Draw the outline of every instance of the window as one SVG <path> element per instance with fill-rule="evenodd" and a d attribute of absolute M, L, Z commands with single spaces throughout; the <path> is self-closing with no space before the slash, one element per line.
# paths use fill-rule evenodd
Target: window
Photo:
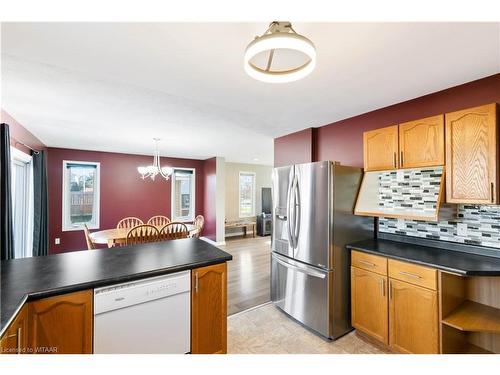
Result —
<path fill-rule="evenodd" d="M 239 218 L 255 216 L 255 173 L 251 172 L 239 172 Z"/>
<path fill-rule="evenodd" d="M 63 231 L 80 230 L 83 224 L 87 224 L 90 229 L 99 229 L 99 192 L 100 170 L 100 163 L 92 162 L 63 161 Z"/>
<path fill-rule="evenodd" d="M 194 221 L 195 203 L 195 170 L 186 168 L 174 168 L 172 175 L 172 221 Z"/>
<path fill-rule="evenodd" d="M 11 173 L 12 203 L 14 247 L 14 258 L 22 258 L 32 256 L 33 235 L 33 177 L 32 160 L 31 156 L 11 147 Z"/>

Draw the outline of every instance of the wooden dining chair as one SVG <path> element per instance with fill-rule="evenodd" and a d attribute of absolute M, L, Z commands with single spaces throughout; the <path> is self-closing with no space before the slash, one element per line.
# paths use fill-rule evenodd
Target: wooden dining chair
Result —
<path fill-rule="evenodd" d="M 91 250 L 96 249 L 95 245 L 90 236 L 90 232 L 88 227 L 87 224 L 83 224 L 83 228 L 86 241 L 88 250 Z"/>
<path fill-rule="evenodd" d="M 163 227 L 167 224 L 170 223 L 170 219 L 168 217 L 160 215 L 159 215 L 151 217 L 148 221 L 147 224 L 154 225 L 154 226 L 162 228 Z"/>
<path fill-rule="evenodd" d="M 204 225 L 204 217 L 201 215 L 199 215 L 195 217 L 195 219 L 193 223 L 195 228 L 191 235 L 192 238 L 199 238 L 201 235 Z"/>
<path fill-rule="evenodd" d="M 138 244 L 158 241 L 159 235 L 159 230 L 155 226 L 147 224 L 141 224 L 130 229 L 127 234 L 126 239 L 126 245 Z"/>
<path fill-rule="evenodd" d="M 131 228 L 144 224 L 142 220 L 136 217 L 127 217 L 120 220 L 117 225 L 117 228 Z"/>
<path fill-rule="evenodd" d="M 187 227 L 184 223 L 178 222 L 170 222 L 163 227 L 160 232 L 160 240 L 169 240 L 185 238 L 189 238 L 189 232 Z"/>

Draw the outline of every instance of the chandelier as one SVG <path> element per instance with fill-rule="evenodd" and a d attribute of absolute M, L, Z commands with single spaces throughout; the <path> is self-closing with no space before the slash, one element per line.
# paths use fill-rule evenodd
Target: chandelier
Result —
<path fill-rule="evenodd" d="M 159 138 L 152 138 L 155 142 L 155 153 L 153 159 L 153 164 L 148 166 L 140 166 L 137 168 L 139 173 L 140 173 L 143 180 L 149 177 L 154 181 L 156 176 L 158 174 L 166 180 L 169 180 L 170 176 L 173 172 L 172 168 L 168 167 L 161 167 L 160 162 L 160 157 L 158 148 L 158 144 Z"/>
<path fill-rule="evenodd" d="M 307 38 L 295 32 L 290 22 L 273 21 L 262 36 L 258 36 L 247 46 L 244 56 L 244 66 L 246 73 L 255 79 L 266 82 L 275 83 L 281 83 L 294 81 L 303 78 L 309 74 L 314 70 L 316 63 L 316 50 L 314 44 Z"/>

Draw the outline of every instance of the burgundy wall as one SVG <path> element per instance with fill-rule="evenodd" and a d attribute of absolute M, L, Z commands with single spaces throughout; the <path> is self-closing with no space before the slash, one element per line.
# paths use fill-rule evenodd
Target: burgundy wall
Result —
<path fill-rule="evenodd" d="M 83 231 L 74 231 L 62 232 L 62 171 L 63 160 L 100 162 L 100 229 L 114 228 L 120 219 L 127 216 L 136 216 L 146 221 L 153 215 L 165 215 L 171 218 L 171 182 L 158 178 L 154 181 L 141 179 L 136 168 L 141 165 L 149 165 L 152 161 L 152 156 L 147 156 L 53 148 L 49 148 L 48 157 L 49 225 L 49 253 L 55 253 L 86 249 Z M 204 184 L 205 176 L 204 171 L 205 161 L 198 160 L 167 158 L 161 158 L 161 164 L 167 166 L 196 168 L 195 213 L 204 215 Z M 61 239 L 60 245 L 55 245 L 54 241 L 57 236 Z"/>
<path fill-rule="evenodd" d="M 315 141 L 315 129 L 309 128 L 301 131 L 280 137 L 274 139 L 274 166 L 276 167 L 294 164 L 305 163 L 314 161 L 313 159 L 315 151 L 314 147 Z"/>
<path fill-rule="evenodd" d="M 317 132 L 312 138 L 311 145 L 304 144 L 302 150 L 297 151 L 298 144 L 297 139 L 304 139 L 305 130 L 275 139 L 275 166 L 295 163 L 297 155 L 306 154 L 313 150 L 313 161 L 330 160 L 340 161 L 343 165 L 363 166 L 363 154 L 362 133 L 365 131 L 443 113 L 494 102 L 500 103 L 500 74 L 488 77 L 414 99 L 343 120 L 314 129 L 305 129 Z"/>
<path fill-rule="evenodd" d="M 216 241 L 216 158 L 215 157 L 206 160 L 204 166 L 204 206 L 205 226 L 203 236 L 215 241 Z"/>
<path fill-rule="evenodd" d="M 13 138 L 35 149 L 40 150 L 45 150 L 46 146 L 36 137 L 5 111 L 1 108 L 0 115 L 0 123 L 5 123 L 9 125 L 10 134 L 11 138 L 10 142 L 12 146 L 28 154 L 31 153 L 30 149 L 22 145 L 16 143 L 16 142 Z"/>

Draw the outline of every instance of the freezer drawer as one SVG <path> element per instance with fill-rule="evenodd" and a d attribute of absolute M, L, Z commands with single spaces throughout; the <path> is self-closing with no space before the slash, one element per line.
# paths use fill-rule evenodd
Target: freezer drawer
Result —
<path fill-rule="evenodd" d="M 324 271 L 287 258 L 272 252 L 271 279 L 271 299 L 275 305 L 306 326 L 316 331 L 327 338 L 332 338 L 332 320 L 331 291 L 331 287 L 333 279 L 333 271 Z"/>

